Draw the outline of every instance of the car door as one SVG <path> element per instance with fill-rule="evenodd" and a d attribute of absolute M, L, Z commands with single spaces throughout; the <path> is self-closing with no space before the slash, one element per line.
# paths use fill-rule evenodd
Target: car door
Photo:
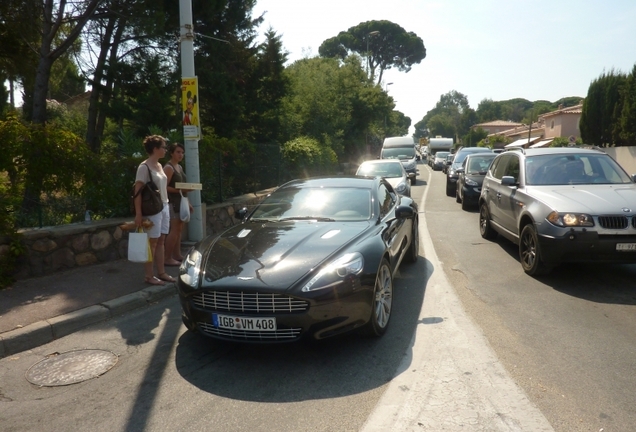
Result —
<path fill-rule="evenodd" d="M 500 225 L 507 230 L 517 235 L 517 219 L 521 209 L 518 198 L 518 188 L 520 176 L 520 154 L 516 151 L 508 155 L 506 163 L 502 170 L 502 174 L 500 179 L 505 176 L 509 176 L 515 178 L 515 184 L 507 186 L 499 183 L 497 194 L 498 212 L 498 216 Z"/>
<path fill-rule="evenodd" d="M 505 168 L 509 159 L 509 155 L 505 154 L 496 158 L 489 170 L 483 182 L 481 195 L 485 202 L 489 211 L 491 220 L 497 225 L 501 225 L 500 207 L 499 207 L 501 183 L 501 178 L 505 172 Z"/>
<path fill-rule="evenodd" d="M 395 211 L 399 201 L 398 194 L 394 192 L 390 185 L 383 182 L 378 186 L 378 199 L 380 210 L 380 218 L 385 227 L 382 234 L 384 241 L 388 248 L 391 256 L 391 262 L 394 267 L 398 256 L 399 256 L 402 246 L 402 240 L 404 236 L 404 220 L 398 220 L 395 216 Z"/>

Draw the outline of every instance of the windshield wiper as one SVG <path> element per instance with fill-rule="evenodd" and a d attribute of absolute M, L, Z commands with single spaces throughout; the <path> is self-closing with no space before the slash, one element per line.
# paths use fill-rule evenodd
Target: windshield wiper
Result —
<path fill-rule="evenodd" d="M 283 221 L 302 220 L 313 220 L 327 222 L 333 222 L 336 220 L 331 218 L 326 217 L 310 216 L 296 216 L 294 217 L 288 217 L 279 219 L 279 221 Z"/>

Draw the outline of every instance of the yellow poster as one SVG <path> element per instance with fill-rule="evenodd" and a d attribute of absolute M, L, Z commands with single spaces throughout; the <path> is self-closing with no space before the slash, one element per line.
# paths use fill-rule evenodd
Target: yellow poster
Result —
<path fill-rule="evenodd" d="M 182 84 L 181 88 L 182 92 L 183 128 L 184 135 L 184 139 L 200 139 L 199 109 L 198 86 L 198 82 L 197 77 L 192 77 L 190 78 L 182 78 Z"/>

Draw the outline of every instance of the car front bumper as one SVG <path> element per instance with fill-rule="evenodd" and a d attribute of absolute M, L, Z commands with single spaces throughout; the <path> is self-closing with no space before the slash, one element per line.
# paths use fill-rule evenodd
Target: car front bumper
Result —
<path fill-rule="evenodd" d="M 305 303 L 307 307 L 293 308 L 293 310 L 257 313 L 245 313 L 239 309 L 214 308 L 214 302 L 205 301 L 206 306 L 202 306 L 202 296 L 212 296 L 213 290 L 193 290 L 187 286 L 179 286 L 179 294 L 182 310 L 182 319 L 187 328 L 212 338 L 231 341 L 259 343 L 271 343 L 292 342 L 308 337 L 322 339 L 346 332 L 362 326 L 370 319 L 373 300 L 372 287 L 358 285 L 356 288 L 332 295 L 328 293 L 312 293 L 313 297 L 288 297 L 297 304 Z M 217 314 L 245 318 L 275 318 L 277 330 L 273 331 L 261 331 L 254 329 L 226 329 L 218 327 L 212 315 Z M 265 296 L 279 293 L 264 293 Z"/>
<path fill-rule="evenodd" d="M 461 189 L 462 191 L 462 201 L 464 201 L 468 204 L 477 205 L 478 203 L 481 192 L 481 187 L 470 187 L 463 185 Z"/>
<path fill-rule="evenodd" d="M 571 229 L 558 236 L 542 234 L 538 235 L 542 260 L 547 264 L 557 264 L 567 262 L 588 262 L 611 263 L 636 263 L 636 250 L 625 251 L 617 250 L 617 244 L 636 244 L 636 235 L 599 235 L 596 231 L 576 229 Z"/>

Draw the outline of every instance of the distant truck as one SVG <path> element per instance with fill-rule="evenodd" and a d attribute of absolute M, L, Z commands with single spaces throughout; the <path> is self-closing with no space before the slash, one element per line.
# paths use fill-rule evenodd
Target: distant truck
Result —
<path fill-rule="evenodd" d="M 410 179 L 412 185 L 416 184 L 416 178 L 418 173 L 417 166 L 417 162 L 420 158 L 416 151 L 416 144 L 412 137 L 409 136 L 405 137 L 389 137 L 385 138 L 380 155 L 380 159 L 399 159 L 401 162 Z"/>
<path fill-rule="evenodd" d="M 430 166 L 433 160 L 434 162 L 434 155 L 439 151 L 444 151 L 451 152 L 454 146 L 454 142 L 452 138 L 444 138 L 440 136 L 436 136 L 435 138 L 430 138 L 428 144 L 428 163 Z"/>

